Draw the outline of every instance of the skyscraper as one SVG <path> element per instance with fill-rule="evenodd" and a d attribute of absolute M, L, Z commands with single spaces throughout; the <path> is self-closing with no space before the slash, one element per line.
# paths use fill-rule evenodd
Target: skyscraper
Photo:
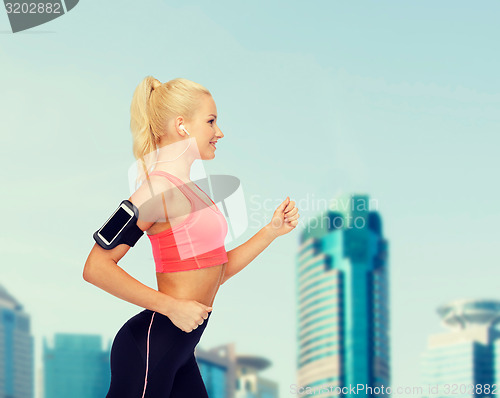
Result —
<path fill-rule="evenodd" d="M 110 350 L 101 350 L 101 336 L 97 335 L 56 333 L 53 349 L 49 347 L 45 338 L 43 340 L 44 390 L 44 398 L 60 398 L 64 397 L 79 398 L 100 398 L 105 396 L 109 388 L 110 380 Z"/>
<path fill-rule="evenodd" d="M 382 223 L 378 212 L 369 209 L 369 198 L 365 195 L 343 195 L 333 201 L 329 209 L 318 217 L 311 219 L 301 233 L 297 261 L 297 277 L 296 281 L 298 326 L 297 333 L 298 346 L 297 365 L 297 389 L 312 388 L 317 396 L 337 396 L 340 388 L 361 384 L 369 388 L 390 386 L 390 369 L 387 242 L 382 235 Z M 378 396 L 367 389 L 361 396 Z"/>
<path fill-rule="evenodd" d="M 34 396 L 34 340 L 30 330 L 30 316 L 23 311 L 23 306 L 0 285 L 0 397 L 31 398 Z"/>
<path fill-rule="evenodd" d="M 499 393 L 500 383 L 500 332 L 495 328 L 500 320 L 500 300 L 458 300 L 438 307 L 437 311 L 444 325 L 449 327 L 451 331 L 429 336 L 427 349 L 422 355 L 422 376 L 424 396 L 441 397 L 475 397 L 492 396 Z M 435 390 L 428 390 L 431 386 Z"/>

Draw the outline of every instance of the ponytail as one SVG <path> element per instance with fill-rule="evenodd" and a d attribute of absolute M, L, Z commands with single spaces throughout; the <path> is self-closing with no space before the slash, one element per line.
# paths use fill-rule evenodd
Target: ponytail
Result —
<path fill-rule="evenodd" d="M 136 187 L 143 181 L 154 161 L 154 152 L 157 148 L 158 135 L 154 133 L 151 127 L 149 113 L 149 104 L 151 95 L 153 90 L 162 84 L 152 76 L 147 76 L 136 88 L 133 96 L 130 109 L 131 117 L 130 124 L 133 140 L 133 153 L 135 158 L 139 161 L 138 164 Z"/>

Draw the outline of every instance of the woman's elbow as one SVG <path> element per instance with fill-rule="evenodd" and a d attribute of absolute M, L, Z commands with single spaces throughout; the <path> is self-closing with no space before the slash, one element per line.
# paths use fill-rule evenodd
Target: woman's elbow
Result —
<path fill-rule="evenodd" d="M 83 271 L 82 276 L 84 280 L 90 283 L 93 283 L 94 277 L 95 277 L 96 267 L 99 263 L 99 259 L 94 256 L 90 255 L 87 259 L 85 263 Z"/>
<path fill-rule="evenodd" d="M 108 253 L 102 249 L 95 243 L 94 246 L 86 259 L 82 275 L 83 279 L 88 282 L 92 283 L 97 268 L 102 265 L 105 261 L 109 260 Z"/>
<path fill-rule="evenodd" d="M 90 283 L 92 278 L 91 275 L 91 265 L 90 261 L 87 260 L 84 266 L 82 276 L 84 280 Z"/>

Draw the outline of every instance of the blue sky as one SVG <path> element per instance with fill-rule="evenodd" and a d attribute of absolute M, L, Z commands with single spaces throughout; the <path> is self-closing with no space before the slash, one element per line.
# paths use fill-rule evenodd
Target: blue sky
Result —
<path fill-rule="evenodd" d="M 55 332 L 98 333 L 111 340 L 124 322 L 141 309 L 98 289 L 81 278 L 84 262 L 93 244 L 92 234 L 120 201 L 129 196 L 127 171 L 133 160 L 128 110 L 134 89 L 144 76 L 151 74 L 163 82 L 179 76 L 199 82 L 212 91 L 218 110 L 218 124 L 224 133 L 214 160 L 202 162 L 208 174 L 233 174 L 241 180 L 249 212 L 264 224 L 287 194 L 300 205 L 301 221 L 295 231 L 272 243 L 255 261 L 221 288 L 214 302 L 214 314 L 200 344 L 205 348 L 232 341 L 239 352 L 267 356 L 274 364 L 264 375 L 280 382 L 281 397 L 288 396 L 289 385 L 295 382 L 295 254 L 300 228 L 321 210 L 321 203 L 343 192 L 367 193 L 378 205 L 390 252 L 392 367 L 393 385 L 420 385 L 418 361 L 429 334 L 444 331 L 435 312 L 437 305 L 461 298 L 497 298 L 499 218 L 497 173 L 500 93 L 497 16 L 500 10 L 498 2 L 353 2 L 211 2 L 185 1 L 181 7 L 159 0 L 144 2 L 80 2 L 69 14 L 36 28 L 12 35 L 6 14 L 0 13 L 1 155 L 4 184 L 4 224 L 1 242 L 1 282 L 31 312 L 38 356 L 42 338 Z M 139 281 L 155 288 L 154 266 L 148 240 L 143 238 L 119 264 Z M 250 238 L 259 228 L 253 225 L 237 240 L 226 246 L 229 250 Z M 262 210 L 252 209 L 252 203 L 267 200 L 275 205 Z"/>

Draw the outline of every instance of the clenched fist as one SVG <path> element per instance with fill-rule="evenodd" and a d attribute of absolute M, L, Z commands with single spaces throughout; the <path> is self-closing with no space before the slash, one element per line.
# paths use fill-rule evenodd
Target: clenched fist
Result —
<path fill-rule="evenodd" d="M 295 207 L 295 202 L 290 200 L 288 196 L 278 207 L 275 211 L 273 215 L 272 219 L 269 224 L 270 229 L 272 230 L 276 237 L 283 235 L 293 230 L 297 226 L 299 217 L 298 208 Z"/>
<path fill-rule="evenodd" d="M 176 301 L 173 307 L 167 315 L 174 324 L 180 329 L 187 333 L 192 331 L 202 324 L 208 317 L 208 312 L 211 312 L 213 308 L 196 301 L 187 299 L 175 299 Z"/>

